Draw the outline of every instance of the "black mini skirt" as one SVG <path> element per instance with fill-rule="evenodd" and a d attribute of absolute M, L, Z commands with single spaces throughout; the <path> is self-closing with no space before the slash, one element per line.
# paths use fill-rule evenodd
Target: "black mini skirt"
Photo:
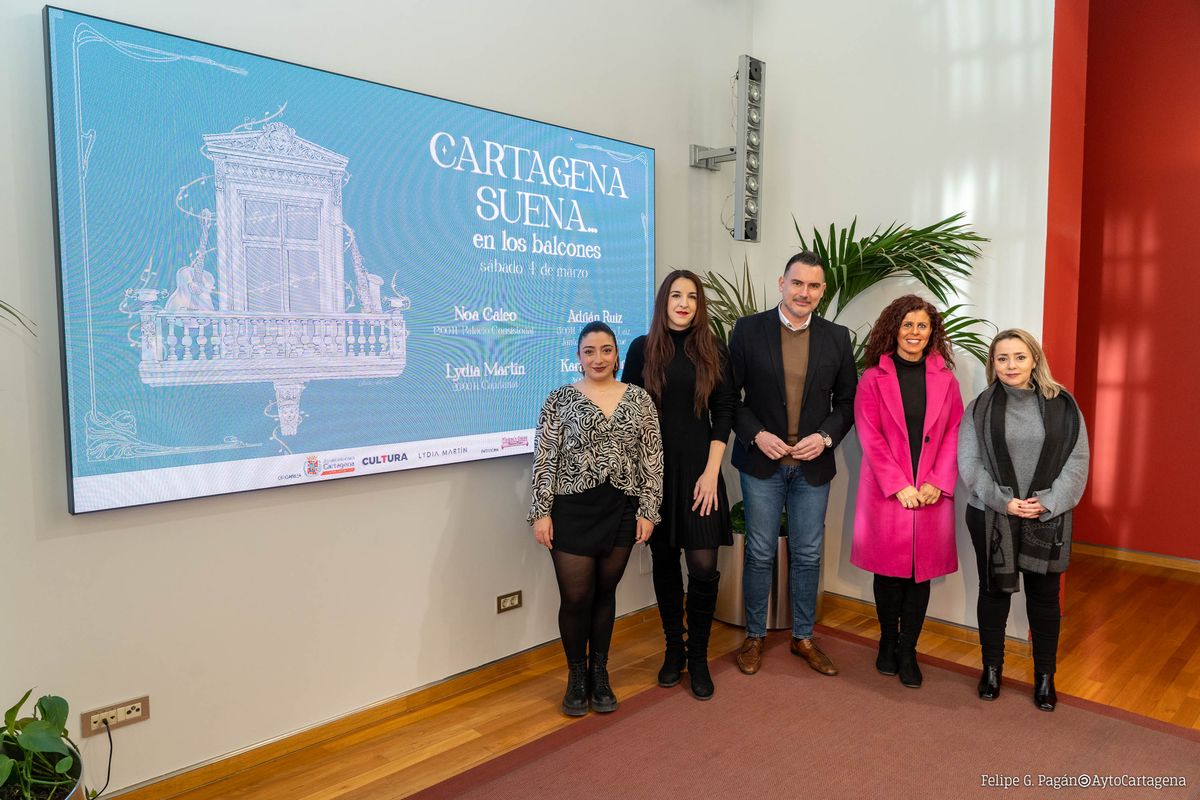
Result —
<path fill-rule="evenodd" d="M 551 513 L 553 528 L 553 548 L 569 554 L 596 557 L 608 555 L 615 548 L 632 547 L 636 539 L 636 517 L 638 498 L 626 495 L 606 481 L 593 488 L 577 493 L 555 495 Z"/>

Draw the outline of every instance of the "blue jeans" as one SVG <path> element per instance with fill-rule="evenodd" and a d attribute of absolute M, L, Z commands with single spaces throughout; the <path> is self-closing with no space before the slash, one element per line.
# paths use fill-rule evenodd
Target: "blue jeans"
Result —
<path fill-rule="evenodd" d="M 743 586 L 747 637 L 765 638 L 767 609 L 782 513 L 786 507 L 788 528 L 789 582 L 793 638 L 806 639 L 812 637 L 824 533 L 824 524 L 830 485 L 812 486 L 806 480 L 799 466 L 780 466 L 774 475 L 767 479 L 758 479 L 744 472 L 740 476 L 746 523 L 746 541 L 744 561 Z"/>

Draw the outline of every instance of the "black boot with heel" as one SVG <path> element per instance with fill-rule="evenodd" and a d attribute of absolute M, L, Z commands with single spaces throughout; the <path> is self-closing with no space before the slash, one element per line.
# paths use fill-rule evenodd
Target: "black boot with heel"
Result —
<path fill-rule="evenodd" d="M 708 647 L 715 605 L 717 600 L 720 574 L 716 572 L 711 578 L 705 579 L 690 578 L 687 597 L 687 617 L 689 630 L 687 644 L 687 666 L 692 694 L 699 700 L 709 700 L 715 691 L 708 665 Z"/>
<path fill-rule="evenodd" d="M 879 650 L 876 662 L 876 668 L 882 675 L 895 676 L 898 670 L 897 652 L 900 613 L 903 596 L 902 592 L 895 583 L 896 579 L 875 574 L 873 583 L 875 602 L 880 629 Z"/>
<path fill-rule="evenodd" d="M 679 683 L 686 663 L 683 586 L 678 554 L 673 558 L 652 549 L 652 577 L 659 613 L 663 628 L 665 641 L 664 661 L 656 679 L 660 687 L 673 687 Z"/>
<path fill-rule="evenodd" d="M 986 701 L 991 701 L 997 699 L 1000 693 L 1002 678 L 1002 666 L 989 666 L 985 665 L 978 684 L 978 693 L 980 698 Z"/>

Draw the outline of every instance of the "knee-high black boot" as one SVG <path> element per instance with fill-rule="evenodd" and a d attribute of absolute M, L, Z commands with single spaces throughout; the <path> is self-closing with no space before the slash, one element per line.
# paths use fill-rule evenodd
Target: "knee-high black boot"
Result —
<path fill-rule="evenodd" d="M 715 692 L 708 666 L 708 647 L 715 605 L 717 601 L 720 573 L 718 572 L 706 579 L 690 578 L 687 596 L 687 616 L 689 633 L 687 643 L 687 669 L 689 674 L 692 694 L 698 699 L 703 700 L 710 699 Z"/>
<path fill-rule="evenodd" d="M 920 688 L 923 678 L 916 657 L 916 646 L 924 622 L 930 595 L 930 582 L 926 581 L 919 583 L 910 582 L 904 588 L 904 592 L 900 618 L 899 637 L 897 648 L 898 670 L 901 682 L 909 688 Z"/>
<path fill-rule="evenodd" d="M 665 640 L 665 650 L 663 664 L 658 674 L 658 685 L 665 687 L 678 685 L 685 664 L 683 584 L 678 551 L 672 548 L 652 548 L 652 578 Z"/>
<path fill-rule="evenodd" d="M 903 585 L 901 579 L 875 574 L 873 582 L 874 596 L 880 629 L 879 650 L 876 663 L 877 670 L 883 675 L 892 676 L 896 675 L 898 670 L 897 655 L 897 648 L 901 610 L 903 601 Z"/>

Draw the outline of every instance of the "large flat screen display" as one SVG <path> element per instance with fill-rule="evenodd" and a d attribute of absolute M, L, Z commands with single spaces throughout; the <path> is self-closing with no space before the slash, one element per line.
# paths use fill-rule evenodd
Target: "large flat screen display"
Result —
<path fill-rule="evenodd" d="M 610 322 L 622 346 L 646 329 L 654 270 L 654 151 L 642 146 L 49 7 L 46 27 L 72 513 L 530 452 L 537 411 L 548 391 L 576 376 L 575 335 L 591 319 Z"/>

